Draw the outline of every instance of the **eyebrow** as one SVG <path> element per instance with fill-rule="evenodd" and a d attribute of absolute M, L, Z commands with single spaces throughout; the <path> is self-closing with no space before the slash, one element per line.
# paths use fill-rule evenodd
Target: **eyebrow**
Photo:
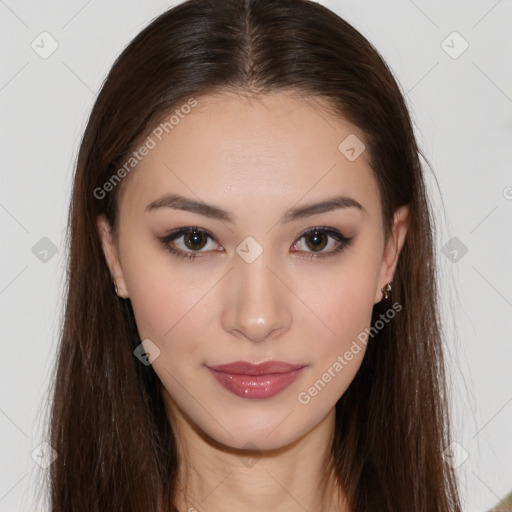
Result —
<path fill-rule="evenodd" d="M 235 218 L 228 212 L 217 206 L 182 196 L 178 194 L 165 194 L 165 195 L 147 205 L 144 211 L 153 211 L 160 208 L 168 208 L 192 212 L 211 218 L 233 223 Z M 318 214 L 324 213 L 339 209 L 354 207 L 366 213 L 366 209 L 355 199 L 345 196 L 338 196 L 318 202 L 307 204 L 303 206 L 292 208 L 285 212 L 281 218 L 279 223 L 286 223 Z"/>

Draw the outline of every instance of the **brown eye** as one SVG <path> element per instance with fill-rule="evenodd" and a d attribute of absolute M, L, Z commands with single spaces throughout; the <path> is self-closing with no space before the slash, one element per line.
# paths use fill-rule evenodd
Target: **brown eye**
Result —
<path fill-rule="evenodd" d="M 331 257 L 341 252 L 350 246 L 354 237 L 344 237 L 338 230 L 327 227 L 315 227 L 303 233 L 296 241 L 293 245 L 292 252 L 302 253 L 310 258 Z"/>
<path fill-rule="evenodd" d="M 208 238 L 204 232 L 193 231 L 184 235 L 184 242 L 187 247 L 192 250 L 199 250 L 203 248 L 206 244 Z"/>
<path fill-rule="evenodd" d="M 309 234 L 305 236 L 306 243 L 308 247 L 314 251 L 319 251 L 323 250 L 326 246 L 328 242 L 328 236 L 324 233 L 315 231 L 315 232 Z"/>
<path fill-rule="evenodd" d="M 196 256 L 203 255 L 208 252 L 217 251 L 213 236 L 208 232 L 195 226 L 191 226 L 178 229 L 166 236 L 159 239 L 165 249 L 175 256 L 182 258 L 194 259 Z M 203 250 L 205 248 L 211 251 Z"/>

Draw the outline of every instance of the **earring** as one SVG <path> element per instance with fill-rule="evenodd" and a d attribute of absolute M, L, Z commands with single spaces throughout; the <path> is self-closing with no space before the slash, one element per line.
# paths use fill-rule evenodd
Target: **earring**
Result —
<path fill-rule="evenodd" d="M 381 291 L 384 295 L 384 299 L 388 299 L 392 288 L 390 283 L 387 283 L 381 290 Z"/>
<path fill-rule="evenodd" d="M 114 282 L 112 282 L 112 289 L 116 294 L 117 296 L 118 294 L 118 288 L 116 283 Z"/>

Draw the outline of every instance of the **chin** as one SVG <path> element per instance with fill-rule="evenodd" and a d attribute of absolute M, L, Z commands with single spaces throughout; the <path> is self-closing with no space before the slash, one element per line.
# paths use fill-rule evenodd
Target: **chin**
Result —
<path fill-rule="evenodd" d="M 295 412 L 292 408 L 284 414 L 285 408 L 279 408 L 277 412 L 270 413 L 263 415 L 238 412 L 237 417 L 230 418 L 228 414 L 223 416 L 221 422 L 222 426 L 212 423 L 209 417 L 205 419 L 206 423 L 202 429 L 200 420 L 195 427 L 211 442 L 222 445 L 233 450 L 263 451 L 278 450 L 296 442 L 304 435 L 315 426 L 315 422 L 310 418 L 311 425 L 304 416 L 298 422 L 300 409 L 297 407 Z M 223 429 L 226 424 L 230 428 Z"/>

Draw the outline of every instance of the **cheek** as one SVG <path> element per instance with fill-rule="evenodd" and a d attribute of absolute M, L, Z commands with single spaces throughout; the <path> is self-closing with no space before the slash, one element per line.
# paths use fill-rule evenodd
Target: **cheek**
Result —
<path fill-rule="evenodd" d="M 324 301 L 324 307 L 326 322 L 335 334 L 333 337 L 339 340 L 345 340 L 349 337 L 357 335 L 360 330 L 366 327 L 371 318 L 374 294 L 374 279 L 366 277 L 359 273 L 354 272 L 344 278 L 341 276 L 330 281 L 329 291 L 325 294 Z"/>
<path fill-rule="evenodd" d="M 360 367 L 366 351 L 366 330 L 371 322 L 372 302 L 359 286 L 357 293 L 353 293 L 347 296 L 348 288 L 341 292 L 328 294 L 325 298 L 325 323 L 329 329 L 321 325 L 323 336 L 314 336 L 315 341 L 313 349 L 310 354 L 311 368 L 296 397 L 297 401 L 309 411 L 320 415 L 335 404 L 350 386 Z"/>
<path fill-rule="evenodd" d="M 309 313 L 303 315 L 298 332 L 308 333 L 308 338 L 315 340 L 310 346 L 311 370 L 298 398 L 300 404 L 314 403 L 318 405 L 335 403 L 346 390 L 355 376 L 362 362 L 366 351 L 367 333 L 370 326 L 374 303 L 375 287 L 378 270 L 378 261 L 361 258 L 355 253 L 346 259 L 331 272 L 310 273 L 301 291 L 305 303 L 317 314 L 317 318 Z"/>
<path fill-rule="evenodd" d="M 374 304 L 375 289 L 378 272 L 378 265 L 376 261 L 365 260 L 354 253 L 344 260 L 342 264 L 334 266 L 332 271 L 326 272 L 321 269 L 317 271 L 307 273 L 308 277 L 302 286 L 301 295 L 304 299 L 304 303 L 314 311 L 322 322 L 316 322 L 318 331 L 327 342 L 327 346 L 333 346 L 345 342 L 350 338 L 357 334 L 369 324 Z"/>
<path fill-rule="evenodd" d="M 209 287 L 186 263 L 177 264 L 166 251 L 152 248 L 138 250 L 134 249 L 126 251 L 126 256 L 123 260 L 123 270 L 130 299 L 141 339 L 149 338 L 160 346 L 169 345 L 178 334 L 181 339 L 190 326 L 190 315 L 193 314 L 195 329 L 201 330 L 202 316 L 201 299 Z"/>

